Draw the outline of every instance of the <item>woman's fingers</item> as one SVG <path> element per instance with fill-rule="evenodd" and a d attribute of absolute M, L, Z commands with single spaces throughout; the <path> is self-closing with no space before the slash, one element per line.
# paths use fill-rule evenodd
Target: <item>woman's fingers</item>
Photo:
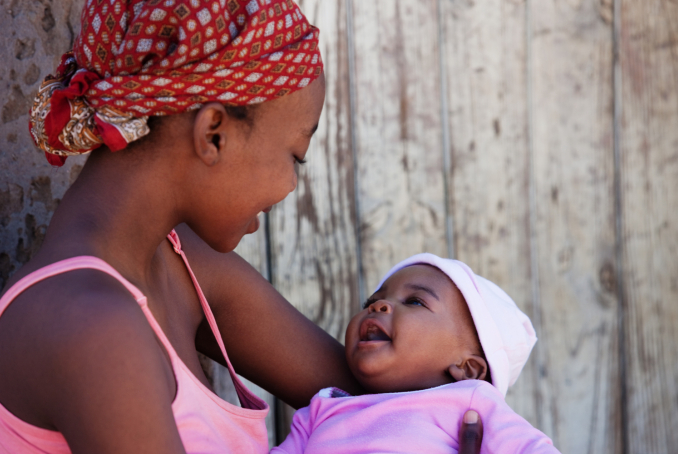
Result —
<path fill-rule="evenodd" d="M 468 410 L 464 415 L 459 435 L 460 444 L 458 454 L 479 454 L 480 452 L 483 434 L 483 429 L 482 422 L 477 412 L 473 410 Z"/>

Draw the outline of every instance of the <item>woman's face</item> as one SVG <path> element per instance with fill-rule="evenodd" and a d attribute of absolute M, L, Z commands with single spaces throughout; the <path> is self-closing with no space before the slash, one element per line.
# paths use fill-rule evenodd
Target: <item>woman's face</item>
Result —
<path fill-rule="evenodd" d="M 282 98 L 257 105 L 250 114 L 250 122 L 227 117 L 225 124 L 225 145 L 217 163 L 210 168 L 208 184 L 201 184 L 201 201 L 198 215 L 189 224 L 210 246 L 222 253 L 233 250 L 245 234 L 256 232 L 259 227 L 258 213 L 269 211 L 272 206 L 285 198 L 297 185 L 297 169 L 299 162 L 304 160 L 311 138 L 317 127 L 324 101 L 325 91 L 324 75 L 305 88 Z"/>

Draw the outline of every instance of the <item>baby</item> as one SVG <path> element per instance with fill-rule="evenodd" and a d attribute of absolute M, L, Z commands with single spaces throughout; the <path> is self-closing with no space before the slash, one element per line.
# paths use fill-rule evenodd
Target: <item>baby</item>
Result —
<path fill-rule="evenodd" d="M 289 437 L 270 452 L 291 454 L 456 453 L 459 446 L 458 433 L 462 417 L 467 410 L 474 409 L 480 414 L 484 429 L 481 453 L 557 453 L 550 439 L 510 409 L 504 400 L 507 389 L 516 381 L 536 341 L 535 332 L 527 316 L 520 311 L 508 295 L 493 283 L 475 274 L 463 263 L 426 253 L 416 255 L 398 264 L 387 273 L 360 313 L 353 317 L 346 330 L 346 357 L 353 374 L 370 394 L 352 396 L 336 388 L 322 389 L 312 400 L 309 406 L 296 411 Z"/>

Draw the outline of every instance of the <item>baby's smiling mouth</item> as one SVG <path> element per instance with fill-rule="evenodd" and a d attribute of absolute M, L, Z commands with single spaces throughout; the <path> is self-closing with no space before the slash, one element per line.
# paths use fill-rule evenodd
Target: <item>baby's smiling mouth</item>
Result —
<path fill-rule="evenodd" d="M 363 322 L 360 331 L 360 341 L 391 341 L 391 338 L 385 333 L 383 328 L 381 327 L 379 323 L 372 319 L 368 319 Z"/>

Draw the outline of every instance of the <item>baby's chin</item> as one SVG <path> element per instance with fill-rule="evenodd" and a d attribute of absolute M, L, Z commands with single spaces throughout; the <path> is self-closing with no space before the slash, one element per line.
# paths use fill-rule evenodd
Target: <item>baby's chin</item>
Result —
<path fill-rule="evenodd" d="M 391 373 L 384 371 L 378 374 L 370 375 L 365 374 L 358 371 L 354 371 L 354 376 L 364 389 L 370 394 L 394 393 L 401 392 L 417 391 L 435 387 L 452 381 L 425 380 L 417 379 L 412 379 L 405 377 L 397 377 L 395 373 Z"/>
<path fill-rule="evenodd" d="M 368 393 L 373 394 L 415 391 L 431 388 L 452 382 L 451 378 L 443 371 L 438 372 L 432 369 L 426 372 L 420 369 L 407 371 L 402 365 L 403 361 L 392 355 L 388 349 L 379 348 L 373 351 L 347 351 L 347 362 L 355 378 Z"/>
<path fill-rule="evenodd" d="M 421 384 L 413 383 L 405 384 L 387 380 L 363 379 L 358 379 L 359 382 L 367 392 L 369 394 L 377 394 L 392 393 L 416 391 L 427 389 L 434 386 L 422 386 Z"/>
<path fill-rule="evenodd" d="M 394 382 L 393 384 L 388 370 L 379 370 L 367 361 L 349 362 L 350 368 L 355 378 L 368 393 L 372 394 L 394 392 Z"/>
<path fill-rule="evenodd" d="M 402 375 L 402 368 L 394 368 L 391 370 L 388 368 L 370 368 L 369 362 L 364 361 L 360 363 L 349 363 L 354 376 L 368 394 L 378 394 L 417 391 L 432 388 L 454 382 L 451 378 L 444 373 L 438 374 L 433 374 L 436 376 L 414 376 Z"/>

